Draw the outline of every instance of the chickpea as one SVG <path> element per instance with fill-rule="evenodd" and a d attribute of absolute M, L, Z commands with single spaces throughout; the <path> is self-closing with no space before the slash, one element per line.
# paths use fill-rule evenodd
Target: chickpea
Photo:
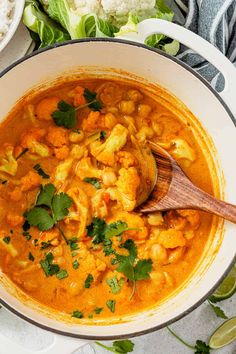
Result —
<path fill-rule="evenodd" d="M 157 136 L 161 136 L 163 134 L 164 128 L 164 126 L 160 123 L 155 122 L 157 121 L 152 121 L 152 128 L 156 134 Z"/>
<path fill-rule="evenodd" d="M 111 107 L 107 107 L 106 110 L 108 113 L 114 113 L 112 114 L 118 113 L 118 108 L 113 106 L 109 106 Z"/>
<path fill-rule="evenodd" d="M 152 227 L 151 230 L 151 238 L 155 240 L 156 240 L 158 239 L 160 234 L 162 230 L 160 228 L 156 227 Z"/>
<path fill-rule="evenodd" d="M 130 100 L 128 101 L 123 100 L 123 101 L 120 102 L 120 111 L 124 114 L 128 114 L 128 115 L 133 113 L 135 110 L 135 106 L 134 102 Z"/>
<path fill-rule="evenodd" d="M 174 286 L 174 281 L 173 277 L 168 274 L 170 273 L 164 272 L 165 281 L 167 286 L 172 287 Z"/>
<path fill-rule="evenodd" d="M 184 233 L 184 237 L 188 240 L 192 240 L 190 239 L 194 238 L 195 234 L 194 231 L 190 230 L 189 231 L 185 231 Z"/>
<path fill-rule="evenodd" d="M 75 296 L 79 295 L 82 291 L 83 290 L 83 286 L 82 283 L 76 282 L 72 282 L 69 284 L 69 288 L 68 288 L 70 295 Z"/>
<path fill-rule="evenodd" d="M 107 129 L 111 129 L 117 124 L 117 120 L 114 114 L 110 113 L 107 113 L 104 117 L 105 126 Z"/>
<path fill-rule="evenodd" d="M 158 244 L 153 244 L 151 248 L 150 255 L 150 256 L 153 260 L 158 262 L 161 263 L 165 262 L 167 259 L 167 253 L 166 249 L 162 246 Z"/>
<path fill-rule="evenodd" d="M 163 224 L 164 220 L 162 216 L 162 213 L 160 212 L 155 212 L 157 213 L 152 213 L 148 215 L 147 220 L 150 225 L 155 226 L 159 226 Z"/>
<path fill-rule="evenodd" d="M 140 129 L 140 131 L 136 134 L 138 135 L 136 135 L 139 141 L 142 142 L 146 140 L 146 138 L 151 139 L 154 135 L 154 131 L 149 127 L 145 126 Z"/>
<path fill-rule="evenodd" d="M 143 99 L 143 96 L 138 90 L 132 89 L 128 91 L 128 95 L 129 99 L 135 102 L 137 102 Z"/>
<path fill-rule="evenodd" d="M 22 285 L 23 285 L 24 289 L 31 292 L 32 291 L 33 291 L 37 290 L 38 286 L 39 285 L 35 282 L 31 280 L 27 280 L 25 281 L 24 281 Z"/>
<path fill-rule="evenodd" d="M 170 263 L 173 263 L 179 260 L 182 256 L 184 252 L 184 247 L 177 247 L 176 249 L 172 250 L 169 251 L 169 255 L 168 260 Z"/>
<path fill-rule="evenodd" d="M 151 112 L 151 110 L 152 110 L 150 106 L 146 104 L 141 104 L 138 106 L 138 110 L 139 116 L 141 116 L 143 118 L 147 118 Z"/>
<path fill-rule="evenodd" d="M 73 132 L 73 131 L 69 134 L 69 138 L 70 142 L 75 143 L 81 142 L 84 138 L 84 134 L 83 131 Z"/>
<path fill-rule="evenodd" d="M 59 246 L 55 247 L 52 252 L 54 256 L 55 257 L 59 257 L 63 256 L 63 248 L 60 244 Z"/>
<path fill-rule="evenodd" d="M 162 273 L 164 272 L 156 271 L 152 271 L 150 274 L 150 279 L 154 281 L 156 286 L 163 286 L 165 283 L 166 279 L 164 274 Z"/>
<path fill-rule="evenodd" d="M 102 179 L 105 186 L 110 186 L 115 185 L 115 184 L 117 180 L 117 178 L 113 170 L 107 169 L 105 169 L 105 171 L 103 173 Z"/>

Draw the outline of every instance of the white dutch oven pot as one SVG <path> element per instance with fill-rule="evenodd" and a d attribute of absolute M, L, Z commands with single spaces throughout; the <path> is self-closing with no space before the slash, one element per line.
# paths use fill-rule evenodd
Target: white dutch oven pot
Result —
<path fill-rule="evenodd" d="M 120 69 L 126 72 L 130 72 L 153 83 L 157 83 L 165 88 L 182 100 L 198 119 L 211 137 L 214 143 L 220 163 L 219 173 L 224 172 L 225 184 L 222 191 L 227 201 L 236 204 L 236 169 L 232 160 L 236 150 L 236 133 L 234 115 L 236 115 L 236 69 L 217 49 L 204 40 L 193 33 L 177 25 L 160 20 L 150 19 L 139 24 L 138 33 L 128 37 L 132 42 L 108 39 L 91 39 L 71 42 L 50 48 L 31 55 L 14 64 L 0 75 L 0 117 L 3 119 L 13 106 L 16 101 L 28 90 L 41 82 L 57 77 L 62 73 L 77 67 L 94 66 L 99 67 L 100 74 L 106 75 L 106 68 Z M 207 255 L 188 283 L 182 290 L 154 309 L 126 318 L 127 321 L 103 326 L 74 325 L 65 323 L 55 318 L 50 318 L 29 306 L 12 295 L 3 285 L 3 279 L 4 275 L 0 276 L 0 298 L 4 306 L 22 318 L 43 328 L 56 333 L 54 343 L 47 349 L 36 353 L 45 354 L 70 354 L 85 343 L 75 338 L 91 340 L 98 339 L 109 339 L 130 337 L 156 330 L 182 317 L 202 303 L 222 280 L 234 262 L 235 254 L 236 226 L 226 221 L 224 225 L 225 230 L 223 240 L 217 251 L 217 240 L 220 236 L 217 231 L 215 236 L 216 242 L 212 243 L 210 253 L 216 251 L 216 256 L 212 258 L 210 263 Z M 225 90 L 218 95 L 198 74 L 176 59 L 156 50 L 151 49 L 142 44 L 148 36 L 157 33 L 162 33 L 179 41 L 200 54 L 217 68 L 223 75 L 225 79 Z M 7 348 L 7 353 L 35 354 L 24 349 L 0 336 L 0 348 Z"/>

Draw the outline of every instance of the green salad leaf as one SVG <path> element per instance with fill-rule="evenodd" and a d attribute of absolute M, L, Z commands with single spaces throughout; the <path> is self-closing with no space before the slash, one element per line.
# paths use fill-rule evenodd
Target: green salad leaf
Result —
<path fill-rule="evenodd" d="M 69 33 L 62 27 L 57 23 L 51 19 L 48 15 L 41 11 L 38 2 L 35 0 L 27 0 L 26 3 L 23 15 L 23 22 L 27 28 L 39 37 L 40 43 L 39 47 L 41 48 L 52 44 L 66 41 L 70 39 Z M 34 39 L 37 40 L 37 37 Z"/>

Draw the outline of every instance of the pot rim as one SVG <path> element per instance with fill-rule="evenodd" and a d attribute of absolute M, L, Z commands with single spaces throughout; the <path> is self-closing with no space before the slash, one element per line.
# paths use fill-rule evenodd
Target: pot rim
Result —
<path fill-rule="evenodd" d="M 49 326 L 44 325 L 28 317 L 9 305 L 2 299 L 0 297 L 0 304 L 16 315 L 20 318 L 44 330 L 57 334 L 69 337 L 85 340 L 111 340 L 131 338 L 154 332 L 175 322 L 186 316 L 198 307 L 209 297 L 220 284 L 230 271 L 236 261 L 236 253 L 233 259 L 221 277 L 211 289 L 206 294 L 188 309 L 172 319 L 157 326 L 154 326 L 145 330 L 134 332 L 130 334 L 117 335 L 101 336 L 103 337 L 92 335 L 84 335 L 58 330 Z M 193 75 L 205 85 L 217 99 L 225 109 L 236 128 L 236 119 L 231 111 L 230 107 L 227 105 L 217 91 L 215 91 L 212 87 L 204 78 L 185 63 L 174 57 L 156 48 L 149 47 L 142 43 L 114 38 L 88 38 L 86 39 L 77 39 L 55 44 L 35 51 L 16 61 L 10 65 L 0 73 L 0 78 L 2 77 L 19 64 L 26 61 L 39 54 L 50 50 L 59 47 L 81 43 L 99 42 L 116 43 L 139 47 L 146 50 L 156 53 L 172 61 L 181 66 Z"/>

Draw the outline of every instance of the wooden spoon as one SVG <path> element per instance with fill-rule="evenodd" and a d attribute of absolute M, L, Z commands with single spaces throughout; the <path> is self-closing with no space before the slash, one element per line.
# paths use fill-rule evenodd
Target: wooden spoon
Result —
<path fill-rule="evenodd" d="M 192 183 L 174 159 L 163 148 L 152 142 L 147 142 L 155 158 L 157 166 L 157 177 L 155 187 L 147 200 L 137 207 L 137 211 L 144 213 L 148 213 L 158 211 L 164 211 L 176 209 L 196 209 L 205 211 L 214 214 L 230 221 L 236 223 L 236 206 L 217 199 L 200 189 Z"/>

